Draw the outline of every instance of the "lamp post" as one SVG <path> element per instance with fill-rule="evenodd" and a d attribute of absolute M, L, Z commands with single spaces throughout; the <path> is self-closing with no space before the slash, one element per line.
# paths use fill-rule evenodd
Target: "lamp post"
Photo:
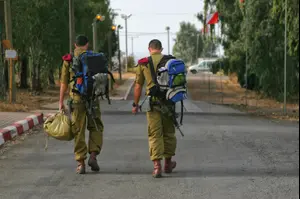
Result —
<path fill-rule="evenodd" d="M 285 48 L 284 53 L 284 105 L 283 107 L 285 116 L 287 113 L 287 106 L 286 108 L 287 100 L 287 75 L 286 77 L 287 73 L 287 0 L 285 0 L 285 43 L 284 50 Z"/>
<path fill-rule="evenodd" d="M 4 1 L 4 5 L 5 29 L 7 44 L 7 48 L 12 49 L 13 49 L 12 32 L 12 27 L 11 8 L 11 0 L 2 0 L 0 1 Z M 12 59 L 9 59 L 9 66 L 10 64 L 9 70 L 9 99 L 10 103 L 12 103 L 16 101 L 16 88 L 14 75 L 15 73 Z"/>
<path fill-rule="evenodd" d="M 69 49 L 70 53 L 72 52 L 75 34 L 75 30 L 74 9 L 74 0 L 69 0 Z"/>
<path fill-rule="evenodd" d="M 168 54 L 170 54 L 170 27 L 168 26 L 166 27 L 168 38 Z"/>
<path fill-rule="evenodd" d="M 115 29 L 118 28 L 114 25 L 113 24 L 108 32 L 108 49 L 109 53 L 108 51 L 109 59 L 109 69 L 111 72 L 113 68 L 112 65 L 112 33 L 117 30 Z M 112 78 L 109 82 L 109 87 L 112 91 L 113 89 L 113 87 Z"/>
<path fill-rule="evenodd" d="M 97 40 L 97 23 L 100 22 L 101 22 L 105 20 L 105 16 L 100 15 L 102 14 L 97 14 L 93 21 L 92 25 L 93 27 L 93 51 L 97 52 L 95 51 L 97 51 L 97 46 L 98 48 L 97 43 L 98 43 Z"/>
<path fill-rule="evenodd" d="M 246 50 L 246 63 L 245 78 L 245 104 L 247 107 L 248 103 L 247 97 L 248 91 L 248 66 L 249 68 L 248 63 L 248 33 L 246 30 L 246 38 L 245 42 L 246 42 L 245 46 Z M 248 6 L 247 2 L 249 1 L 245 1 L 245 13 L 246 23 L 246 27 L 248 27 L 248 7 L 246 6 Z"/>
<path fill-rule="evenodd" d="M 117 26 L 117 31 L 118 45 L 117 44 L 118 50 L 118 55 L 119 69 L 118 67 L 119 73 L 119 79 L 122 80 L 122 73 L 121 62 L 121 58 L 120 43 L 120 36 L 119 32 L 121 28 L 122 29 L 124 28 L 120 25 Z"/>
<path fill-rule="evenodd" d="M 128 67 L 128 34 L 127 21 L 132 15 L 133 14 L 128 15 L 122 14 L 121 16 L 125 21 L 125 33 L 126 49 L 126 53 L 125 57 L 126 56 L 125 70 L 127 73 Z"/>

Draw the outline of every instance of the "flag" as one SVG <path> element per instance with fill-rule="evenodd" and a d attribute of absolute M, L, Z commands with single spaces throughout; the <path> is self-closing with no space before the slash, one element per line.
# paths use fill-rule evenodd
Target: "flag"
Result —
<path fill-rule="evenodd" d="M 206 22 L 208 24 L 214 24 L 218 23 L 219 19 L 219 15 L 218 12 L 215 12 L 215 13 L 208 15 Z"/>

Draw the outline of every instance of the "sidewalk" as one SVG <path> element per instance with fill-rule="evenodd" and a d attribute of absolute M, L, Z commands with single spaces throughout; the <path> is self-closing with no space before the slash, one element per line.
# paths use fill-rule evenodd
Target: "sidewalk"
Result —
<path fill-rule="evenodd" d="M 36 113 L 30 112 L 26 113 L 12 112 L 0 112 L 0 146 L 1 146 L 6 142 L 13 139 L 15 137 L 22 134 L 36 126 L 43 123 L 43 113 Z"/>
<path fill-rule="evenodd" d="M 1 129 L 12 124 L 16 121 L 21 120 L 27 117 L 28 116 L 34 114 L 30 112 L 23 113 L 25 112 L 0 112 L 0 129 Z"/>

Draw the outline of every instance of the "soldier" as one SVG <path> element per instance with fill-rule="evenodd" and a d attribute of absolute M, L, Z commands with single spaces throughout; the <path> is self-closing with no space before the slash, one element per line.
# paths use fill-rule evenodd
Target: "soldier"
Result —
<path fill-rule="evenodd" d="M 177 142 L 175 134 L 175 128 L 172 121 L 172 118 L 166 114 L 162 113 L 159 109 L 159 104 L 156 103 L 154 97 L 151 97 L 152 105 L 152 110 L 147 112 L 148 130 L 149 148 L 150 158 L 154 164 L 154 169 L 152 175 L 156 178 L 162 177 L 162 170 L 161 161 L 164 157 L 165 159 L 164 169 L 165 173 L 171 173 L 176 166 L 176 162 L 171 160 L 175 153 Z M 141 96 L 142 88 L 146 81 L 146 94 L 150 96 L 150 89 L 155 85 L 152 79 L 151 72 L 149 66 L 148 58 L 144 58 L 139 61 L 137 67 L 135 85 L 134 100 L 132 112 L 135 114 L 138 112 L 140 96 Z M 157 40 L 150 41 L 148 49 L 152 58 L 155 71 L 157 70 L 157 66 L 162 58 L 163 57 L 162 52 L 163 48 L 161 42 Z"/>
<path fill-rule="evenodd" d="M 72 111 L 71 115 L 72 123 L 72 128 L 75 138 L 75 145 L 74 147 L 75 159 L 78 163 L 76 172 L 79 174 L 85 174 L 85 161 L 87 158 L 87 153 L 91 154 L 88 161 L 88 164 L 91 168 L 92 171 L 98 171 L 100 170 L 99 166 L 97 162 L 96 156 L 99 155 L 102 147 L 103 137 L 103 132 L 104 126 L 101 119 L 100 105 L 97 103 L 94 105 L 96 118 L 94 123 L 90 115 L 87 114 L 87 110 L 85 104 L 85 102 L 78 93 L 74 92 L 72 78 L 75 75 L 71 68 L 72 56 L 68 54 L 63 57 L 64 62 L 63 63 L 61 75 L 61 84 L 60 91 L 59 110 L 65 110 L 64 101 L 64 95 L 68 88 L 68 83 L 70 88 L 69 97 L 69 106 Z M 77 57 L 88 50 L 89 43 L 88 42 L 88 37 L 80 35 L 76 39 L 75 45 L 74 56 Z M 89 137 L 88 148 L 85 141 L 85 136 L 86 124 L 87 122 L 87 128 L 89 131 Z"/>

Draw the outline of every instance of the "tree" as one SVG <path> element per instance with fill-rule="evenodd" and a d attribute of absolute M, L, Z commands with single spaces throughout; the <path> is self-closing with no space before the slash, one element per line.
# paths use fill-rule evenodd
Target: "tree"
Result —
<path fill-rule="evenodd" d="M 218 9 L 222 23 L 222 32 L 225 37 L 223 44 L 225 50 L 225 54 L 228 58 L 229 70 L 238 74 L 240 84 L 243 85 L 245 80 L 246 51 L 248 54 L 248 63 L 249 67 L 247 79 L 254 77 L 256 83 L 253 88 L 261 91 L 268 96 L 275 97 L 281 101 L 283 93 L 283 74 L 284 52 L 284 8 L 285 2 L 280 0 L 263 0 L 259 1 L 251 0 L 242 1 L 238 0 L 218 0 L 213 4 Z M 299 96 L 299 4 L 299 0 L 289 0 L 288 7 L 288 89 L 288 97 Z"/>
<path fill-rule="evenodd" d="M 28 82 L 27 74 L 30 74 L 31 84 L 31 89 L 38 91 L 49 84 L 53 85 L 55 72 L 61 67 L 62 61 L 61 57 L 69 51 L 69 30 L 68 1 L 54 0 L 19 0 L 17 1 L 12 1 L 12 9 L 15 13 L 12 20 L 14 46 L 20 56 L 22 57 L 20 65 L 22 87 L 26 87 Z M 105 21 L 98 24 L 98 35 L 102 50 L 107 54 L 108 50 L 107 44 L 108 42 L 106 36 L 110 30 L 112 24 L 113 18 L 110 12 L 110 5 L 109 0 L 89 0 L 83 1 L 79 0 L 75 0 L 75 30 L 76 34 L 86 34 L 92 42 L 92 23 L 95 16 L 99 13 L 105 16 Z M 112 55 L 116 50 L 116 39 L 113 33 L 112 46 Z"/>
<path fill-rule="evenodd" d="M 180 28 L 179 32 L 178 32 L 175 40 L 175 44 L 173 48 L 173 53 L 175 57 L 181 58 L 184 62 L 189 63 L 193 63 L 198 60 L 196 59 L 202 54 L 204 46 L 203 45 L 203 41 L 199 31 L 196 29 L 195 25 L 188 22 L 181 22 L 180 24 Z M 198 55 L 197 52 L 197 36 L 199 41 L 198 44 Z"/>

